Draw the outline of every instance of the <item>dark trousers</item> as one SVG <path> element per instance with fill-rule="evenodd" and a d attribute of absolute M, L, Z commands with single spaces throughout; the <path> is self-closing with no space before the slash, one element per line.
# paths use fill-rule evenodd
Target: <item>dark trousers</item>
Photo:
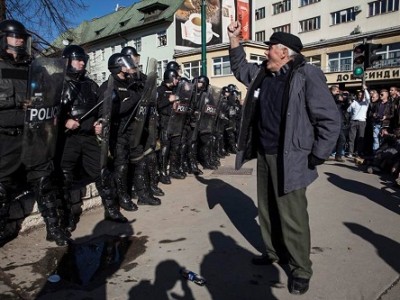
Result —
<path fill-rule="evenodd" d="M 354 120 L 350 121 L 349 144 L 349 153 L 354 153 L 355 147 L 356 144 L 357 146 L 357 151 L 359 152 L 363 152 L 364 142 L 364 137 L 366 125 L 366 121 L 359 121 Z"/>
<path fill-rule="evenodd" d="M 75 135 L 67 136 L 66 140 L 63 154 L 61 164 L 61 168 L 65 171 L 72 174 L 77 166 L 82 167 L 94 182 L 100 177 L 100 161 L 101 149 L 97 141 L 95 136 L 83 135 Z"/>
<path fill-rule="evenodd" d="M 310 255 L 310 238 L 309 219 L 307 209 L 307 199 L 305 194 L 306 190 L 305 188 L 293 191 L 289 193 L 280 195 L 278 185 L 278 169 L 282 169 L 282 166 L 278 166 L 277 155 L 268 155 L 258 154 L 257 165 L 257 189 L 259 220 L 263 239 L 266 246 L 268 256 L 272 259 L 287 258 L 291 272 L 294 277 L 306 278 L 310 278 L 312 274 Z"/>

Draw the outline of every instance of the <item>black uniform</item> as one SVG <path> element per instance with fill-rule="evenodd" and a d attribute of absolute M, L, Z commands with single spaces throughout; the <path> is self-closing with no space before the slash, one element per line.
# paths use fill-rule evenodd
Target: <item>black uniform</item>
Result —
<path fill-rule="evenodd" d="M 1 88 L 0 97 L 0 206 L 0 240 L 7 239 L 6 228 L 10 204 L 12 200 L 11 195 L 12 187 L 16 181 L 24 180 L 19 177 L 15 178 L 17 171 L 22 170 L 23 177 L 26 177 L 27 181 L 33 185 L 38 206 L 46 224 L 47 234 L 46 240 L 54 241 L 59 245 L 66 245 L 69 240 L 65 233 L 60 227 L 60 221 L 56 205 L 56 195 L 53 183 L 51 179 L 51 175 L 53 171 L 53 162 L 51 158 L 45 162 L 39 161 L 36 164 L 34 156 L 29 158 L 29 168 L 27 168 L 22 158 L 23 145 L 24 109 L 27 97 L 28 75 L 28 68 L 30 61 L 28 55 L 17 50 L 17 54 L 16 59 L 4 49 L 0 49 L 0 84 Z M 28 36 L 23 25 L 16 21 L 12 20 L 6 20 L 0 23 L 0 27 L 2 47 L 6 41 L 6 37 L 10 29 L 10 33 L 16 33 L 24 36 Z"/>
<path fill-rule="evenodd" d="M 174 94 L 174 88 L 170 88 L 163 82 L 157 89 L 158 96 L 157 103 L 158 107 L 158 111 L 160 115 L 160 129 L 161 151 L 161 176 L 160 181 L 166 184 L 170 183 L 169 176 L 178 179 L 182 179 L 186 177 L 183 174 L 179 173 L 179 151 L 181 139 L 181 133 L 176 135 L 169 135 L 167 131 L 168 127 L 168 123 L 171 115 L 173 103 L 169 101 L 170 94 Z M 168 173 L 168 162 L 170 165 L 170 173 Z"/>
<path fill-rule="evenodd" d="M 79 120 L 81 126 L 74 130 L 67 130 L 63 154 L 61 162 L 61 167 L 64 177 L 64 193 L 67 216 L 67 229 L 72 232 L 75 228 L 76 224 L 75 215 L 76 211 L 75 207 L 81 203 L 72 203 L 72 199 L 70 192 L 73 181 L 76 168 L 82 166 L 85 171 L 94 182 L 104 205 L 107 219 L 114 221 L 122 222 L 126 220 L 120 213 L 117 205 L 115 199 L 113 184 L 111 180 L 102 180 L 100 175 L 101 171 L 100 163 L 101 149 L 94 131 L 94 124 L 98 117 L 98 110 L 94 111 L 84 119 L 80 119 L 97 104 L 99 87 L 94 81 L 82 74 L 71 73 L 66 79 L 65 84 L 65 92 L 63 98 L 62 112 L 66 122 L 70 119 Z"/>

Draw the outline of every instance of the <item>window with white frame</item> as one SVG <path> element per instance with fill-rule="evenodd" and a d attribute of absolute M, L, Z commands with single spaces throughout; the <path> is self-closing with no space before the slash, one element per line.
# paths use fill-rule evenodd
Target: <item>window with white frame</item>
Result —
<path fill-rule="evenodd" d="M 136 50 L 138 52 L 142 51 L 142 39 L 140 38 L 135 38 L 134 40 L 133 38 L 133 43 Z"/>
<path fill-rule="evenodd" d="M 224 57 L 219 57 L 213 58 L 213 75 L 216 76 L 221 76 L 230 75 L 232 74 L 229 56 L 222 56 Z"/>
<path fill-rule="evenodd" d="M 315 3 L 322 1 L 320 0 L 299 0 L 299 5 L 300 7 L 309 5 Z"/>
<path fill-rule="evenodd" d="M 266 58 L 264 55 L 250 54 L 250 56 L 248 62 L 251 63 L 261 64 Z"/>
<path fill-rule="evenodd" d="M 111 54 L 114 54 L 115 52 L 115 46 L 111 46 Z"/>
<path fill-rule="evenodd" d="M 255 40 L 258 41 L 265 41 L 265 30 L 261 31 L 259 31 L 255 33 Z"/>
<path fill-rule="evenodd" d="M 98 77 L 97 74 L 93 74 L 93 79 L 96 83 L 98 81 Z"/>
<path fill-rule="evenodd" d="M 101 51 L 101 60 L 104 61 L 105 61 L 105 51 L 103 48 Z"/>
<path fill-rule="evenodd" d="M 195 78 L 201 75 L 202 69 L 202 65 L 200 60 L 195 60 L 197 61 L 186 62 L 182 64 L 182 72 L 184 77 L 191 79 Z"/>
<path fill-rule="evenodd" d="M 291 9 L 291 0 L 284 0 L 272 4 L 273 8 L 273 15 L 279 14 L 284 12 L 292 10 Z"/>
<path fill-rule="evenodd" d="M 379 61 L 374 63 L 373 67 L 399 67 L 400 65 L 400 43 L 394 43 L 390 44 L 384 45 L 383 46 L 380 50 L 375 53 L 378 55 L 382 55 L 382 59 Z"/>
<path fill-rule="evenodd" d="M 157 62 L 157 68 L 158 78 L 163 78 L 163 75 L 166 68 L 166 66 L 168 62 L 168 60 L 161 60 Z"/>
<path fill-rule="evenodd" d="M 158 47 L 166 46 L 167 44 L 167 34 L 165 29 L 164 31 L 158 32 L 157 35 L 158 43 Z"/>
<path fill-rule="evenodd" d="M 321 55 L 315 55 L 313 56 L 305 57 L 306 62 L 317 67 L 321 68 Z"/>
<path fill-rule="evenodd" d="M 332 53 L 328 54 L 328 72 L 351 71 L 352 67 L 352 51 L 342 51 L 344 52 L 340 52 Z"/>
<path fill-rule="evenodd" d="M 106 77 L 106 72 L 102 72 L 102 79 L 103 83 L 107 78 Z"/>
<path fill-rule="evenodd" d="M 370 17 L 396 11 L 399 11 L 399 4 L 400 0 L 379 0 L 377 1 L 373 1 L 369 3 L 368 2 L 369 10 L 369 17 Z"/>
<path fill-rule="evenodd" d="M 290 24 L 286 24 L 284 25 L 272 28 L 273 30 L 273 32 L 283 32 L 290 33 L 291 31 L 291 26 Z"/>
<path fill-rule="evenodd" d="M 95 63 L 96 63 L 96 51 L 94 51 L 92 57 L 92 62 Z"/>
<path fill-rule="evenodd" d="M 321 24 L 320 19 L 321 19 L 319 15 L 318 17 L 316 17 L 300 21 L 299 23 L 300 27 L 300 32 L 306 32 L 320 29 Z"/>
<path fill-rule="evenodd" d="M 346 23 L 351 21 L 355 21 L 355 16 L 356 16 L 354 8 L 354 6 L 349 8 L 338 11 L 331 13 L 331 25 L 335 25 L 343 23 Z"/>
<path fill-rule="evenodd" d="M 265 7 L 261 7 L 263 8 L 256 9 L 255 12 L 255 20 L 259 20 L 265 18 Z"/>

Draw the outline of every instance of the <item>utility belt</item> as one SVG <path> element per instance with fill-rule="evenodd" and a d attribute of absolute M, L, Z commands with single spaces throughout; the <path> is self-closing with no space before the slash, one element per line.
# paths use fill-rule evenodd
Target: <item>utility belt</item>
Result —
<path fill-rule="evenodd" d="M 22 134 L 23 132 L 23 128 L 15 127 L 17 128 L 6 128 L 0 127 L 0 134 L 2 134 L 12 136 L 17 136 Z"/>

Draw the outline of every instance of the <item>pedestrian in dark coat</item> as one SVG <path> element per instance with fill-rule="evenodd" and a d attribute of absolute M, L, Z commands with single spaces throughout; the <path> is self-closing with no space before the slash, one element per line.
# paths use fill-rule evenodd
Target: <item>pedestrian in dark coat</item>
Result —
<path fill-rule="evenodd" d="M 279 32 L 273 34 L 267 43 L 266 60 L 260 65 L 247 63 L 245 52 L 239 41 L 241 26 L 236 20 L 228 26 L 228 34 L 230 38 L 230 59 L 232 71 L 237 79 L 249 88 L 244 104 L 238 142 L 238 153 L 236 159 L 236 168 L 240 168 L 245 161 L 257 158 L 257 187 L 259 216 L 261 231 L 266 247 L 266 252 L 263 256 L 252 259 L 254 264 L 270 264 L 275 262 L 288 263 L 291 273 L 288 286 L 291 294 L 304 294 L 308 289 L 312 271 L 310 257 L 310 234 L 307 208 L 306 187 L 317 178 L 316 166 L 323 163 L 329 156 L 337 140 L 340 129 L 340 117 L 335 103 L 326 84 L 326 79 L 321 70 L 305 62 L 304 58 L 300 53 L 303 47 L 301 40 L 292 34 Z"/>

